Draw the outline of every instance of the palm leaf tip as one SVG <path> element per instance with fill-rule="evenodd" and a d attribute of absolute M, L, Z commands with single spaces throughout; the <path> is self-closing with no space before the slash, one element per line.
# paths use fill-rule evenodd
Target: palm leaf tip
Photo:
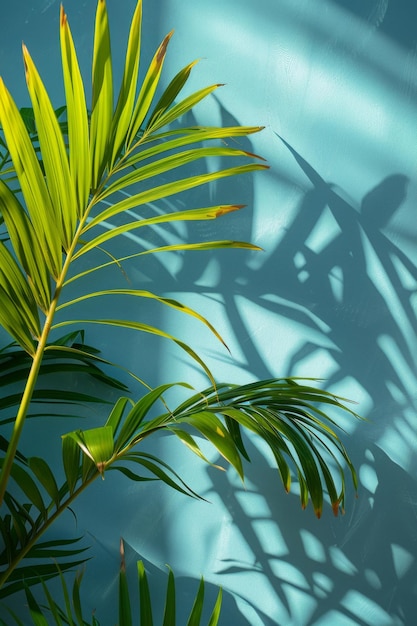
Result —
<path fill-rule="evenodd" d="M 167 47 L 171 38 L 174 34 L 174 30 L 171 30 L 165 37 L 160 46 L 157 52 L 157 55 L 156 59 L 157 63 L 161 63 L 166 55 Z"/>
<path fill-rule="evenodd" d="M 247 205 L 240 205 L 234 204 L 236 205 L 219 206 L 216 211 L 215 214 L 215 218 L 222 217 L 223 215 L 227 215 L 229 213 L 240 210 L 246 206 Z"/>
<path fill-rule="evenodd" d="M 64 10 L 63 4 L 61 4 L 60 7 L 60 25 L 61 27 L 65 27 L 67 23 L 67 18 L 66 14 Z"/>
<path fill-rule="evenodd" d="M 337 517 L 340 509 L 340 503 L 341 505 L 340 499 L 336 500 L 337 501 L 332 502 L 332 509 L 335 517 Z M 342 513 L 344 512 L 342 508 Z"/>

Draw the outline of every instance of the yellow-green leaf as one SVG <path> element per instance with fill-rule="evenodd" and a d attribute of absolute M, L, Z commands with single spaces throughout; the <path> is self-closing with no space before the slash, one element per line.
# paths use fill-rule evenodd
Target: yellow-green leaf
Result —
<path fill-rule="evenodd" d="M 171 298 L 165 298 L 148 291 L 143 290 L 123 289 L 115 289 L 111 290 L 105 290 L 97 292 L 91 292 L 85 295 L 64 303 L 57 307 L 57 311 L 64 308 L 95 297 L 110 296 L 129 296 L 153 299 L 178 311 L 194 317 L 207 326 L 220 342 L 227 348 L 227 346 L 223 339 L 209 321 L 203 316 L 193 309 Z"/>
<path fill-rule="evenodd" d="M 32 225 L 24 209 L 13 192 L 0 180 L 0 212 L 4 219 L 10 239 L 17 257 L 28 277 L 30 286 L 34 297 L 40 308 L 45 312 L 49 307 L 51 296 L 50 276 L 43 251 Z"/>
<path fill-rule="evenodd" d="M 68 159 L 65 145 L 60 126 L 46 90 L 26 47 L 24 45 L 23 50 L 27 85 L 33 108 L 46 181 L 51 199 L 58 221 L 57 225 L 60 231 L 60 242 L 66 251 L 72 243 L 77 217 L 77 207 L 75 197 L 73 181 L 70 175 Z"/>
<path fill-rule="evenodd" d="M 15 260 L 2 241 L 0 241 L 0 319 L 3 326 L 15 337 L 25 350 L 32 354 L 34 345 L 33 337 L 40 337 L 40 322 L 36 303 L 32 293 L 27 282 Z"/>
<path fill-rule="evenodd" d="M 224 157 L 261 158 L 242 150 L 221 146 L 199 147 L 175 153 L 158 160 L 153 161 L 136 169 L 121 177 L 107 187 L 100 195 L 100 201 L 118 191 L 127 189 L 131 185 L 136 184 L 149 178 L 158 176 L 168 171 L 170 172 L 177 168 L 190 164 L 197 160 Z"/>
<path fill-rule="evenodd" d="M 170 83 L 155 106 L 155 107 L 147 123 L 147 131 L 151 130 L 154 125 L 174 101 L 176 97 L 187 81 L 191 71 L 198 61 L 195 60 L 182 69 L 177 74 Z"/>
<path fill-rule="evenodd" d="M 0 121 L 12 159 L 26 205 L 34 228 L 45 255 L 51 273 L 55 278 L 59 275 L 62 265 L 61 238 L 61 231 L 59 227 L 60 217 L 51 200 L 36 153 L 20 113 L 9 92 L 0 77 Z"/>
<path fill-rule="evenodd" d="M 110 206 L 89 222 L 84 229 L 84 232 L 106 220 L 129 209 L 167 197 L 211 182 L 218 179 L 259 170 L 263 170 L 268 169 L 268 166 L 257 163 L 251 163 L 234 167 L 190 177 L 163 184 L 127 197 L 123 200 Z M 84 253 L 86 249 L 90 249 L 96 245 L 90 242 L 81 248 L 77 255 Z M 212 218 L 219 217 L 218 212 L 213 212 Z M 163 216 L 162 221 L 169 221 L 169 216 Z M 186 212 L 182 212 L 183 217 Z"/>
<path fill-rule="evenodd" d="M 132 119 L 132 113 L 136 94 L 140 55 L 141 35 L 142 13 L 142 0 L 139 0 L 132 18 L 126 54 L 125 66 L 117 104 L 112 124 L 112 154 L 110 168 L 118 156 L 126 139 L 128 130 Z"/>
<path fill-rule="evenodd" d="M 154 121 L 152 126 L 148 129 L 150 132 L 154 132 L 159 129 L 175 121 L 196 106 L 201 101 L 217 89 L 224 85 L 220 84 L 215 84 L 204 88 L 192 94 L 169 109 L 162 115 L 158 119 Z"/>
<path fill-rule="evenodd" d="M 172 30 L 164 39 L 160 45 L 153 58 L 142 84 L 141 88 L 133 113 L 129 129 L 127 141 L 127 148 L 129 148 L 134 141 L 148 113 L 154 97 L 158 84 L 164 61 L 168 44 L 173 32 Z"/>
<path fill-rule="evenodd" d="M 69 434 L 81 449 L 95 464 L 99 472 L 103 475 L 106 464 L 112 457 L 114 449 L 113 434 L 113 430 L 112 426 L 105 426 L 86 430 L 80 430 Z"/>
<path fill-rule="evenodd" d="M 178 421 L 180 423 L 184 422 L 196 428 L 219 452 L 235 469 L 243 481 L 244 475 L 242 461 L 239 452 L 229 433 L 222 423 L 213 413 L 206 411 L 202 411 L 194 414 L 189 418 L 179 418 Z"/>
<path fill-rule="evenodd" d="M 109 319 L 85 319 L 83 320 L 69 320 L 57 323 L 53 327 L 53 329 L 69 325 L 90 323 L 93 324 L 113 326 L 144 332 L 157 336 L 171 340 L 189 355 L 194 360 L 200 365 L 213 385 L 216 385 L 212 374 L 210 370 L 203 360 L 199 356 L 189 345 L 172 335 L 152 326 L 131 320 Z"/>
<path fill-rule="evenodd" d="M 92 185 L 93 189 L 97 188 L 109 160 L 109 143 L 113 112 L 113 84 L 111 51 L 107 9 L 105 0 L 99 0 L 96 13 L 93 58 L 92 85 L 92 105 L 90 134 Z"/>
<path fill-rule="evenodd" d="M 79 218 L 83 215 L 89 197 L 91 176 L 89 139 L 88 116 L 83 82 L 73 41 L 66 15 L 61 4 L 60 34 L 62 65 L 66 99 L 68 130 L 69 156 L 70 170 L 75 189 Z"/>
<path fill-rule="evenodd" d="M 234 137 L 240 137 L 262 131 L 263 127 L 188 127 L 153 135 L 143 137 L 141 141 L 141 150 L 133 152 L 132 156 L 121 161 L 117 166 L 118 172 L 129 167 L 136 166 L 140 161 L 153 158 L 165 153 L 190 145 L 203 142 L 219 140 L 224 144 L 226 139 Z M 143 147 L 148 143 L 152 145 L 143 149 Z"/>

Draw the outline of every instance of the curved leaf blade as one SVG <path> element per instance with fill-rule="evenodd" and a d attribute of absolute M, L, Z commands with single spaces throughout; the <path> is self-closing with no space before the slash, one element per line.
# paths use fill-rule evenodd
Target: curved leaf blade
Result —
<path fill-rule="evenodd" d="M 4 244 L 0 240 L 0 291 L 2 303 L 0 310 L 0 323 L 29 354 L 33 355 L 35 348 L 34 337 L 39 337 L 41 333 L 39 316 L 35 300 L 27 282 L 14 258 Z"/>
<path fill-rule="evenodd" d="M 152 134 L 141 139 L 141 149 L 134 151 L 132 155 L 117 164 L 117 171 L 119 172 L 129 167 L 133 167 L 145 159 L 150 159 L 190 145 L 219 140 L 223 142 L 227 139 L 238 137 L 242 137 L 262 131 L 264 127 L 197 127 L 185 127 L 178 129 L 169 131 L 155 135 Z M 146 147 L 147 142 L 151 144 L 151 147 Z"/>
<path fill-rule="evenodd" d="M 222 84 L 213 84 L 194 93 L 167 110 L 154 121 L 152 127 L 146 130 L 154 132 L 165 126 L 172 123 L 192 109 L 201 101 L 220 87 L 222 87 Z"/>
<path fill-rule="evenodd" d="M 142 561 L 138 561 L 137 567 L 139 582 L 140 611 L 140 626 L 153 626 L 152 609 L 151 601 L 148 582 L 144 565 Z"/>
<path fill-rule="evenodd" d="M 26 81 L 34 112 L 46 181 L 52 204 L 58 219 L 57 226 L 60 232 L 60 242 L 66 251 L 70 248 L 74 235 L 77 217 L 75 191 L 70 172 L 68 158 L 64 141 L 60 126 L 46 90 L 35 65 L 26 47 L 24 45 L 23 52 L 26 74 Z"/>
<path fill-rule="evenodd" d="M 156 300 L 158 302 L 175 310 L 186 314 L 197 319 L 205 325 L 227 349 L 227 346 L 223 339 L 209 321 L 203 316 L 193 309 L 171 298 L 165 298 L 148 291 L 143 290 L 123 289 L 113 289 L 97 292 L 91 292 L 87 295 L 81 296 L 70 301 L 64 303 L 57 307 L 57 311 L 69 306 L 97 297 L 110 296 L 122 296 L 122 295 Z"/>
<path fill-rule="evenodd" d="M 45 312 L 48 308 L 51 300 L 51 284 L 49 272 L 41 246 L 31 223 L 24 209 L 13 192 L 0 179 L 0 210 L 5 222 L 10 239 L 17 257 L 28 277 L 33 295 L 41 310 Z"/>
<path fill-rule="evenodd" d="M 40 491 L 35 482 L 27 471 L 21 466 L 15 463 L 12 468 L 11 475 L 13 479 L 29 500 L 31 504 L 36 507 L 42 516 L 46 517 L 47 511 L 42 497 Z"/>
<path fill-rule="evenodd" d="M 177 74 L 171 81 L 154 108 L 147 123 L 146 130 L 149 132 L 154 130 L 154 126 L 163 114 L 164 115 L 184 86 L 190 75 L 192 68 L 197 64 L 198 60 L 195 60 L 180 70 Z"/>
<path fill-rule="evenodd" d="M 131 609 L 130 596 L 126 572 L 126 568 L 123 539 L 121 540 L 120 545 L 121 562 L 119 574 L 119 624 L 125 626 L 133 626 Z"/>
<path fill-rule="evenodd" d="M 155 327 L 143 323 L 130 320 L 110 319 L 85 319 L 76 321 L 70 320 L 60 322 L 54 325 L 53 329 L 69 325 L 78 324 L 92 324 L 112 326 L 117 327 L 140 331 L 171 340 L 190 356 L 203 370 L 214 386 L 215 382 L 212 373 L 208 367 L 198 354 L 186 343 L 172 335 Z"/>
<path fill-rule="evenodd" d="M 92 84 L 92 106 L 90 130 L 91 170 L 91 181 L 93 189 L 97 189 L 109 159 L 109 143 L 113 113 L 113 77 L 110 38 L 107 10 L 105 0 L 99 0 L 97 6 L 95 25 L 93 57 Z"/>
<path fill-rule="evenodd" d="M 68 490 L 71 496 L 73 494 L 80 475 L 80 461 L 81 453 L 80 448 L 75 440 L 69 435 L 64 435 L 62 438 L 62 455 L 63 463 L 67 484 Z"/>
<path fill-rule="evenodd" d="M 110 426 L 104 426 L 86 430 L 78 430 L 68 434 L 66 437 L 71 437 L 87 457 L 93 461 L 99 472 L 103 476 L 107 464 L 113 456 L 114 447 L 113 436 L 113 428 Z"/>
<path fill-rule="evenodd" d="M 45 256 L 45 260 L 51 273 L 55 278 L 59 275 L 62 264 L 61 241 L 61 234 L 58 224 L 60 224 L 60 217 L 52 203 L 36 153 L 31 140 L 19 111 L 16 106 L 2 79 L 0 77 L 0 120 L 7 144 L 32 223 Z"/>
<path fill-rule="evenodd" d="M 175 584 L 175 579 L 172 571 L 169 567 L 168 575 L 168 579 L 166 597 L 165 605 L 164 610 L 163 622 L 162 626 L 175 626 L 176 622 L 176 607 Z"/>
<path fill-rule="evenodd" d="M 67 18 L 67 17 L 61 4 L 60 23 L 60 37 L 62 66 L 66 98 L 68 127 L 69 161 L 70 170 L 77 200 L 78 217 L 81 217 L 87 204 L 90 190 L 91 175 L 89 137 L 88 116 L 83 82 L 80 71 L 77 56 Z"/>
<path fill-rule="evenodd" d="M 245 151 L 234 148 L 211 146 L 205 147 L 189 149 L 166 156 L 158 160 L 154 160 L 147 164 L 133 170 L 118 179 L 107 187 L 100 195 L 100 201 L 119 191 L 127 189 L 131 185 L 136 184 L 152 177 L 156 177 L 169 171 L 170 172 L 177 168 L 183 167 L 198 160 L 220 157 L 247 158 L 261 158 Z"/>
<path fill-rule="evenodd" d="M 128 150 L 130 148 L 140 130 L 142 124 L 148 114 L 152 102 L 158 85 L 160 76 L 165 58 L 168 44 L 172 36 L 173 30 L 163 40 L 155 54 L 150 64 L 140 90 L 131 119 L 128 132 L 126 146 Z"/>
<path fill-rule="evenodd" d="M 189 618 L 187 622 L 187 626 L 200 626 L 204 602 L 204 582 L 203 578 L 201 578 L 199 586 L 197 593 Z"/>
<path fill-rule="evenodd" d="M 138 74 L 140 57 L 141 43 L 142 9 L 142 0 L 139 0 L 132 18 L 125 59 L 125 66 L 116 109 L 112 122 L 112 151 L 110 169 L 120 154 L 125 143 L 132 118 L 132 114 L 137 87 Z"/>
<path fill-rule="evenodd" d="M 30 457 L 28 460 L 29 467 L 39 482 L 45 489 L 55 504 L 58 509 L 59 506 L 60 498 L 58 486 L 56 482 L 55 477 L 50 467 L 45 460 L 39 457 Z"/>

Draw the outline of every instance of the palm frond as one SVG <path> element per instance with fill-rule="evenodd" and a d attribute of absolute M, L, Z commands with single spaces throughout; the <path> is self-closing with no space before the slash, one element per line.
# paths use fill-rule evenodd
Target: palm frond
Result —
<path fill-rule="evenodd" d="M 55 576 L 60 576 L 62 603 L 57 602 L 56 597 L 52 596 L 46 583 L 49 578 L 49 570 L 38 571 L 38 583 L 41 583 L 45 601 L 41 602 L 31 590 L 32 581 L 30 577 L 25 587 L 25 591 L 29 615 L 33 626 L 42 626 L 50 624 L 61 626 L 65 624 L 81 626 L 100 626 L 100 602 L 98 598 L 97 607 L 92 616 L 86 616 L 82 607 L 80 591 L 85 568 L 79 569 L 74 577 L 71 590 L 64 577 L 66 569 L 56 565 L 51 565 L 55 570 Z M 154 622 L 154 613 L 148 576 L 143 561 L 138 560 L 136 572 L 139 595 L 139 616 L 132 615 L 132 607 L 131 594 L 125 560 L 124 543 L 122 539 L 120 545 L 121 560 L 119 573 L 118 596 L 118 607 L 119 625 L 124 626 L 130 626 L 135 623 L 145 626 L 152 626 Z M 172 570 L 168 567 L 168 577 L 161 626 L 174 626 L 178 623 L 176 614 L 177 598 L 175 580 Z M 202 626 L 203 609 L 206 604 L 204 594 L 206 585 L 201 577 L 186 626 Z M 219 589 L 207 626 L 217 626 L 219 621 L 222 601 L 222 590 Z M 13 624 L 21 625 L 20 619 L 11 611 L 7 610 L 14 622 L 9 622 L 9 626 Z M 98 618 L 94 617 L 97 612 Z"/>
<path fill-rule="evenodd" d="M 207 461 L 192 431 L 205 438 L 229 465 L 244 479 L 244 460 L 250 460 L 242 436 L 242 430 L 252 433 L 267 443 L 275 461 L 279 478 L 288 492 L 295 476 L 299 482 L 301 504 L 304 509 L 310 499 L 317 517 L 321 516 L 326 492 L 335 514 L 344 507 L 346 470 L 357 489 L 357 477 L 349 456 L 337 433 L 334 421 L 319 406 L 328 404 L 336 411 L 342 411 L 358 417 L 346 404 L 344 399 L 308 384 L 301 384 L 297 379 L 272 379 L 242 386 L 223 384 L 213 386 L 191 397 L 175 409 L 150 418 L 149 413 L 168 391 L 171 385 L 164 385 L 149 392 L 127 411 L 127 401 L 118 404 L 116 413 L 112 412 L 105 426 L 88 431 L 78 431 L 68 434 L 63 440 L 72 439 L 71 455 L 75 454 L 74 442 L 90 462 L 88 478 L 93 470 L 101 475 L 108 469 L 118 469 L 131 478 L 135 478 L 132 471 L 126 469 L 126 463 L 138 463 L 172 487 L 184 492 L 176 476 L 174 484 L 159 460 L 152 459 L 141 451 L 132 451 L 150 435 L 166 430 L 175 436 L 202 460 Z M 80 474 L 75 474 L 72 464 L 73 481 L 78 482 Z M 329 463 L 336 468 L 332 473 L 329 469 Z M 173 469 L 168 468 L 172 477 L 175 473 Z M 186 491 L 190 494 L 192 490 L 187 486 Z M 145 479 L 139 475 L 136 479 Z"/>

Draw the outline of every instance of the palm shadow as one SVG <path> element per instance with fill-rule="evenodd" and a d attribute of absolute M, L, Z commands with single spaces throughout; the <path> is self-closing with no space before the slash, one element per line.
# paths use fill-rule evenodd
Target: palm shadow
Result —
<path fill-rule="evenodd" d="M 348 443 L 355 464 L 363 473 L 360 500 L 348 521 L 302 522 L 297 504 L 279 499 L 279 507 L 272 506 L 269 521 L 279 520 L 285 505 L 285 524 L 276 523 L 290 550 L 287 558 L 266 553 L 264 545 L 254 528 L 254 519 L 240 503 L 233 488 L 225 488 L 223 481 L 210 471 L 214 491 L 219 495 L 254 556 L 253 561 L 244 563 L 232 558 L 223 562 L 222 575 L 235 577 L 249 570 L 273 583 L 277 600 L 288 619 L 295 619 L 296 604 L 290 598 L 289 587 L 311 600 L 309 624 L 319 624 L 322 618 L 334 611 L 361 624 L 369 623 L 354 611 L 358 598 L 383 619 L 394 619 L 396 623 L 409 623 L 415 602 L 416 484 L 410 473 L 415 467 L 415 394 L 409 382 L 415 380 L 415 344 L 417 321 L 413 306 L 417 283 L 417 268 L 413 260 L 387 233 L 387 226 L 406 198 L 408 179 L 398 172 L 388 176 L 366 194 L 357 208 L 337 186 L 326 182 L 311 165 L 286 142 L 282 140 L 310 182 L 312 187 L 304 194 L 295 218 L 260 272 L 240 265 L 237 274 L 230 267 L 220 274 L 215 289 L 222 294 L 228 320 L 241 340 L 242 360 L 255 377 L 264 378 L 273 375 L 247 329 L 234 300 L 237 293 L 276 316 L 303 325 L 307 334 L 304 343 L 289 356 L 285 375 L 292 375 L 325 346 L 334 363 L 333 372 L 326 381 L 326 388 L 331 389 L 349 379 L 355 380 L 371 400 L 368 423 L 353 431 Z M 268 486 L 276 482 L 273 472 L 255 450 L 252 467 L 247 474 L 253 492 L 261 495 L 270 506 L 276 499 Z M 396 429 L 397 440 L 404 451 L 405 471 L 375 444 L 392 428 Z M 295 584 L 275 574 L 286 567 L 297 569 L 299 582 Z M 331 236 L 317 243 L 319 231 L 331 222 Z M 367 471 L 375 477 L 376 491 L 367 493 Z M 275 624 L 268 611 L 257 608 L 266 624 Z M 309 557 L 309 543 L 317 548 L 320 557 Z M 310 330 L 323 336 L 317 341 L 309 339 Z"/>
<path fill-rule="evenodd" d="M 261 494 L 271 510 L 262 516 L 256 514 L 248 515 L 247 506 L 241 506 L 248 494 L 231 488 L 225 493 L 223 481 L 212 471 L 213 492 L 222 493 L 223 503 L 240 532 L 244 537 L 252 555 L 250 559 L 240 559 L 230 556 L 219 560 L 219 575 L 227 580 L 234 577 L 238 580 L 250 571 L 254 580 L 265 577 L 274 591 L 279 611 L 274 615 L 272 605 L 260 602 L 254 608 L 264 624 L 269 626 L 299 623 L 302 614 L 302 624 L 317 625 L 331 615 L 334 624 L 338 619 L 346 618 L 361 626 L 369 626 L 369 615 L 373 614 L 374 623 L 412 624 L 415 612 L 417 563 L 416 555 L 417 543 L 416 519 L 417 515 L 417 483 L 410 475 L 393 462 L 378 447 L 374 446 L 366 452 L 366 464 L 378 477 L 378 484 L 375 490 L 362 489 L 360 499 L 353 512 L 339 519 L 324 516 L 320 521 L 312 519 L 307 511 L 300 517 L 299 505 L 294 498 L 280 491 L 275 470 L 271 469 L 260 454 L 251 449 L 251 457 L 257 471 L 247 473 L 250 483 L 249 494 Z M 264 547 L 269 541 L 271 546 L 269 550 Z M 279 537 L 279 542 L 274 541 L 274 535 Z"/>

